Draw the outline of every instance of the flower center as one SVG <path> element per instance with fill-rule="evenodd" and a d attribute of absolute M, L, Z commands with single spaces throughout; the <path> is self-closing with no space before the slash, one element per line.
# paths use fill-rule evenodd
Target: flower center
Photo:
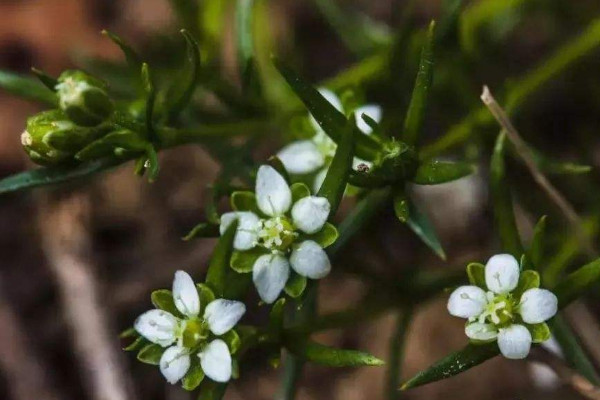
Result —
<path fill-rule="evenodd" d="M 284 251 L 292 244 L 297 234 L 294 230 L 293 226 L 287 218 L 280 216 L 265 220 L 261 220 L 259 224 L 258 230 L 259 244 L 272 251 Z"/>
<path fill-rule="evenodd" d="M 515 305 L 511 295 L 507 294 L 496 295 L 491 292 L 487 292 L 488 302 L 483 312 L 479 317 L 479 323 L 483 323 L 487 320 L 495 325 L 505 325 L 513 320 L 513 312 Z"/>
<path fill-rule="evenodd" d="M 183 329 L 181 340 L 183 347 L 190 348 L 195 348 L 200 342 L 208 337 L 208 328 L 204 321 L 195 319 L 191 320 L 186 320 L 184 324 Z"/>

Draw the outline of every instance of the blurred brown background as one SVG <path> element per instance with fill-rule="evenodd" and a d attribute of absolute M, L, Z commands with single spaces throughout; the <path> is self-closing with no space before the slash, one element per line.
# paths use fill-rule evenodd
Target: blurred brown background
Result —
<path fill-rule="evenodd" d="M 151 185 L 135 177 L 128 166 L 109 173 L 73 193 L 38 191 L 0 197 L 0 253 L 3 259 L 0 274 L 0 398 L 15 400 L 54 399 L 152 400 L 157 399 L 182 400 L 193 398 L 179 387 L 166 385 L 157 368 L 138 363 L 132 355 L 121 353 L 117 332 L 128 327 L 136 316 L 150 306 L 149 295 L 152 289 L 170 286 L 173 271 L 182 268 L 201 277 L 214 242 L 210 241 L 184 242 L 179 238 L 201 218 L 204 188 L 216 175 L 217 164 L 198 147 L 175 149 L 162 154 L 160 180 Z M 82 57 L 101 56 L 117 60 L 120 51 L 99 33 L 104 27 L 142 47 L 152 31 L 176 32 L 167 0 L 5 0 L 0 1 L 0 68 L 26 73 L 33 65 L 55 75 Z M 531 364 L 498 358 L 460 376 L 398 395 L 405 399 L 578 399 L 568 388 L 561 388 L 549 371 L 532 374 Z M 475 177 L 425 191 L 432 211 L 441 201 L 452 209 L 434 217 L 453 265 L 488 256 L 483 250 L 490 241 L 490 219 L 483 207 L 487 196 L 484 181 Z M 465 343 L 461 322 L 447 316 L 444 297 L 418 310 L 416 320 L 410 330 L 403 374 L 406 378 Z M 321 77 L 347 63 L 348 57 L 320 16 L 305 2 L 288 0 L 272 5 L 273 20 L 281 31 L 301 31 L 304 48 L 312 49 L 308 62 L 314 63 L 314 77 Z M 351 399 L 383 398 L 385 368 L 332 370 L 308 365 L 300 386 L 299 399 Z M 0 93 L 0 174 L 4 176 L 30 167 L 18 141 L 27 116 L 36 111 L 35 105 Z M 399 227 L 383 237 L 373 230 L 365 243 L 359 238 L 343 262 L 362 262 L 375 269 L 383 261 L 392 261 L 395 276 L 402 276 L 401 266 L 416 261 L 410 251 L 417 241 Z M 396 316 L 389 314 L 345 332 L 324 333 L 319 336 L 324 342 L 367 350 L 385 359 Z M 241 379 L 233 384 L 226 395 L 227 399 L 264 399 L 276 396 L 280 371 L 270 369 L 262 354 L 252 354 L 242 365 Z M 342 310 L 359 299 L 364 289 L 359 281 L 335 275 L 324 281 L 321 299 L 322 311 Z M 374 16 L 387 19 L 387 1 L 353 2 Z M 438 12 L 439 2 L 432 0 L 419 3 L 418 10 L 424 21 Z M 430 262 L 432 267 L 444 265 L 433 257 L 418 262 Z M 369 242 L 376 242 L 382 251 L 374 254 Z M 535 39 L 527 39 L 535 48 Z"/>

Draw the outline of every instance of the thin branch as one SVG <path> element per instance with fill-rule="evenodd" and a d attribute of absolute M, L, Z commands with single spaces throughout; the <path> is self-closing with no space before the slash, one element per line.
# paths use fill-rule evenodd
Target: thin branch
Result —
<path fill-rule="evenodd" d="M 531 350 L 528 360 L 531 361 L 536 361 L 546 365 L 554 371 L 563 383 L 567 384 L 584 397 L 591 400 L 600 400 L 600 387 L 596 386 L 584 377 L 570 368 L 562 359 L 541 346 L 537 346 Z"/>
<path fill-rule="evenodd" d="M 596 253 L 590 239 L 583 228 L 581 219 L 577 214 L 573 207 L 568 201 L 552 184 L 540 170 L 535 162 L 531 152 L 527 145 L 523 140 L 505 112 L 495 99 L 487 86 L 484 86 L 481 99 L 495 118 L 515 147 L 516 152 L 523 160 L 527 168 L 535 181 L 550 199 L 563 214 L 580 240 L 589 256 L 595 257 Z"/>
<path fill-rule="evenodd" d="M 59 201 L 53 201 L 49 198 L 43 198 L 40 204 L 39 222 L 43 249 L 50 267 L 54 273 L 61 292 L 62 303 L 72 332 L 76 350 L 90 394 L 90 398 L 96 400 L 130 400 L 134 399 L 128 377 L 122 362 L 116 334 L 112 328 L 110 320 L 105 311 L 106 307 L 104 301 L 109 296 L 102 296 L 95 274 L 91 256 L 91 242 L 87 227 L 90 203 L 86 196 L 80 194 L 70 196 Z"/>

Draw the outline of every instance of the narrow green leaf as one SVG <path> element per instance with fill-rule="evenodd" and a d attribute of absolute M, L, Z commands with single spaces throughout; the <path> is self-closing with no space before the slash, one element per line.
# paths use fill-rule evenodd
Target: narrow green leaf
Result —
<path fill-rule="evenodd" d="M 485 265 L 478 263 L 471 263 L 467 265 L 467 273 L 470 284 L 477 286 L 487 291 L 487 285 L 485 279 Z"/>
<path fill-rule="evenodd" d="M 476 171 L 475 167 L 473 165 L 463 162 L 448 162 L 431 160 L 423 163 L 419 166 L 415 175 L 411 180 L 412 183 L 423 185 L 433 185 L 440 184 L 456 180 L 470 175 Z"/>
<path fill-rule="evenodd" d="M 33 67 L 31 69 L 32 73 L 36 75 L 36 76 L 40 81 L 45 86 L 50 90 L 53 92 L 56 92 L 56 87 L 59 81 L 55 78 L 50 76 L 41 70 Z"/>
<path fill-rule="evenodd" d="M 279 335 L 283 328 L 284 320 L 284 314 L 286 301 L 285 298 L 281 298 L 274 303 L 269 314 L 269 331 L 276 335 Z"/>
<path fill-rule="evenodd" d="M 292 70 L 279 61 L 275 59 L 274 62 L 279 71 L 296 94 L 302 101 L 308 110 L 330 138 L 339 145 L 346 133 L 348 122 L 345 116 L 332 105 L 312 86 L 306 82 Z M 368 160 L 374 160 L 380 149 L 380 145 L 373 137 L 362 134 L 359 132 L 356 136 L 356 155 L 361 158 Z M 354 118 L 351 123 L 354 124 Z"/>
<path fill-rule="evenodd" d="M 22 98 L 42 103 L 51 106 L 57 106 L 58 102 L 57 96 L 51 91 L 38 81 L 35 79 L 7 71 L 0 70 L 0 88 L 3 89 L 9 93 Z"/>
<path fill-rule="evenodd" d="M 141 59 L 134 49 L 124 41 L 117 35 L 113 33 L 103 29 L 102 34 L 109 38 L 112 41 L 120 48 L 124 55 L 127 63 L 130 69 L 134 71 L 138 71 L 142 68 L 142 64 Z"/>
<path fill-rule="evenodd" d="M 446 256 L 441 244 L 433 227 L 426 214 L 421 211 L 413 201 L 409 201 L 409 217 L 406 222 L 409 228 L 432 250 L 442 259 L 445 260 Z"/>
<path fill-rule="evenodd" d="M 287 295 L 293 298 L 299 298 L 302 294 L 306 288 L 307 284 L 307 278 L 298 274 L 294 272 L 291 272 L 290 277 L 286 283 L 284 290 Z"/>
<path fill-rule="evenodd" d="M 529 259 L 534 268 L 538 269 L 541 265 L 542 260 L 544 251 L 544 247 L 546 222 L 546 216 L 542 216 L 534 228 L 534 230 L 532 242 L 528 251 Z"/>
<path fill-rule="evenodd" d="M 223 297 L 226 285 L 226 277 L 233 247 L 233 243 L 238 225 L 238 221 L 234 220 L 229 226 L 219 240 L 215 248 L 208 267 L 206 282 L 212 289 L 218 297 Z"/>
<path fill-rule="evenodd" d="M 374 356 L 364 352 L 353 350 L 340 349 L 327 346 L 311 341 L 307 341 L 302 344 L 297 342 L 293 344 L 287 344 L 290 351 L 295 355 L 307 361 L 310 361 L 320 365 L 331 367 L 350 367 L 373 366 L 379 366 L 384 365 L 384 361 L 379 359 Z"/>
<path fill-rule="evenodd" d="M 505 136 L 502 132 L 497 138 L 493 153 L 491 160 L 490 173 L 490 181 L 495 221 L 501 240 L 503 250 L 511 254 L 516 257 L 520 257 L 523 253 L 521 241 L 517 228 L 514 214 L 510 188 L 506 180 L 506 176 L 504 156 L 505 146 Z"/>
<path fill-rule="evenodd" d="M 237 191 L 233 192 L 230 198 L 232 208 L 236 211 L 249 211 L 254 213 L 258 215 L 262 214 L 258 208 L 257 203 L 256 197 L 254 192 L 246 191 Z"/>
<path fill-rule="evenodd" d="M 149 67 L 147 63 L 143 63 L 141 69 L 141 76 L 142 80 L 147 97 L 146 96 L 145 115 L 145 127 L 148 140 L 155 144 L 156 141 L 156 134 L 154 128 L 154 112 L 156 93 L 154 85 Z"/>
<path fill-rule="evenodd" d="M 236 0 L 236 26 L 237 48 L 237 52 L 240 76 L 246 77 L 249 72 L 248 70 L 252 68 L 251 64 L 254 56 L 252 28 L 252 13 L 254 4 L 254 0 Z M 246 81 L 245 86 L 249 83 Z"/>
<path fill-rule="evenodd" d="M 413 90 L 411 99 L 404 122 L 404 130 L 402 136 L 402 140 L 409 144 L 416 144 L 418 140 L 423 122 L 425 114 L 428 97 L 433 78 L 433 54 L 435 23 L 433 20 L 429 26 L 427 37 L 423 46 L 418 71 Z"/>
<path fill-rule="evenodd" d="M 519 299 L 523 293 L 529 289 L 534 288 L 540 288 L 540 277 L 537 271 L 531 270 L 525 270 L 520 274 L 519 279 L 518 285 L 513 292 L 513 296 L 517 299 Z"/>
<path fill-rule="evenodd" d="M 138 337 L 139 334 L 137 332 L 134 327 L 130 327 L 123 331 L 119 334 L 119 338 L 123 339 L 125 338 Z"/>
<path fill-rule="evenodd" d="M 351 170 L 348 179 L 348 183 L 354 186 L 361 188 L 375 189 L 384 187 L 394 183 L 397 178 L 395 177 L 387 177 L 382 174 L 380 170 L 376 170 L 362 171 Z"/>
<path fill-rule="evenodd" d="M 195 238 L 210 238 L 219 236 L 219 225 L 214 224 L 206 222 L 202 222 L 204 223 L 200 223 L 193 228 L 183 238 L 184 241 L 188 241 Z"/>
<path fill-rule="evenodd" d="M 186 29 L 195 34 L 199 34 L 200 10 L 200 4 L 207 3 L 213 3 L 206 1 L 202 2 L 186 0 L 169 0 L 172 9 L 177 18 L 179 26 L 183 26 Z"/>
<path fill-rule="evenodd" d="M 124 162 L 126 160 L 110 159 L 103 159 L 75 166 L 47 167 L 34 169 L 16 174 L 0 180 L 0 194 L 38 187 L 58 184 L 88 177 L 102 171 L 107 170 Z"/>
<path fill-rule="evenodd" d="M 560 346 L 565 358 L 569 364 L 571 366 L 585 377 L 591 382 L 596 385 L 600 385 L 600 378 L 593 363 L 580 344 L 577 338 L 572 330 L 561 314 L 557 314 L 549 323 L 551 326 L 553 334 Z"/>
<path fill-rule="evenodd" d="M 585 174 L 591 172 L 593 166 L 587 165 L 577 164 L 570 162 L 560 161 L 550 158 L 534 148 L 530 144 L 529 150 L 534 160 L 541 171 L 549 175 L 576 175 Z"/>
<path fill-rule="evenodd" d="M 166 289 L 160 289 L 152 292 L 151 297 L 152 304 L 157 308 L 168 312 L 176 316 L 181 317 L 180 313 L 176 307 L 173 299 L 173 295 L 171 291 Z"/>
<path fill-rule="evenodd" d="M 180 30 L 186 42 L 186 49 L 187 57 L 182 70 L 173 81 L 172 85 L 167 92 L 165 96 L 165 109 L 168 121 L 174 121 L 180 113 L 190 101 L 199 81 L 200 75 L 200 54 L 198 44 L 194 37 L 187 30 Z"/>
<path fill-rule="evenodd" d="M 467 370 L 488 360 L 499 354 L 498 344 L 494 343 L 479 345 L 470 344 L 461 350 L 450 354 L 427 369 L 421 372 L 403 384 L 400 389 L 405 390 L 443 379 L 449 378 Z"/>
<path fill-rule="evenodd" d="M 338 231 L 334 225 L 327 222 L 320 231 L 314 234 L 308 235 L 309 234 L 302 235 L 302 240 L 312 240 L 318 243 L 321 247 L 326 248 L 332 245 L 337 239 L 339 235 Z"/>
<path fill-rule="evenodd" d="M 231 258 L 230 265 L 233 270 L 239 273 L 247 273 L 252 272 L 253 266 L 257 259 L 261 256 L 267 254 L 264 248 L 256 247 L 246 251 L 239 251 L 237 250 L 233 251 Z"/>
<path fill-rule="evenodd" d="M 559 309 L 563 308 L 571 302 L 581 296 L 595 285 L 600 279 L 600 259 L 596 259 L 596 260 L 584 266 L 573 272 L 559 282 L 556 287 L 552 290 L 557 297 Z"/>
<path fill-rule="evenodd" d="M 345 191 L 354 156 L 355 140 L 355 127 L 352 122 L 348 122 L 344 131 L 344 135 L 341 139 L 337 147 L 335 155 L 329 167 L 324 180 L 317 194 L 319 197 L 324 197 L 328 200 L 331 207 L 330 218 L 334 216 L 336 213 Z M 354 118 L 352 114 L 349 121 L 353 121 Z"/>
<path fill-rule="evenodd" d="M 152 365 L 158 365 L 161 357 L 165 350 L 164 348 L 157 344 L 149 344 L 141 349 L 138 354 L 137 357 L 138 360 L 144 363 Z"/>
<path fill-rule="evenodd" d="M 205 375 L 200 364 L 199 357 L 191 357 L 191 362 L 190 367 L 188 371 L 182 380 L 182 388 L 188 391 L 192 391 L 196 389 L 204 379 Z"/>
<path fill-rule="evenodd" d="M 144 338 L 145 337 L 139 336 L 132 343 L 122 349 L 125 351 L 138 351 L 149 344 L 149 341 Z"/>

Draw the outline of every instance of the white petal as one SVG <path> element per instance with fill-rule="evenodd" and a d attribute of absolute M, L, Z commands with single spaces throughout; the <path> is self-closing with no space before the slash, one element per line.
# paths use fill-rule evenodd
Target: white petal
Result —
<path fill-rule="evenodd" d="M 544 322 L 553 317 L 557 313 L 558 299 L 553 293 L 545 289 L 533 288 L 526 291 L 523 294 L 520 301 L 520 313 L 524 322 L 530 324 L 535 324 Z"/>
<path fill-rule="evenodd" d="M 202 369 L 209 378 L 216 382 L 226 382 L 230 380 L 232 371 L 232 359 L 228 348 L 225 342 L 217 338 L 207 345 L 198 355 L 199 356 Z"/>
<path fill-rule="evenodd" d="M 212 333 L 216 335 L 221 335 L 233 328 L 244 314 L 246 310 L 244 303 L 237 301 L 222 299 L 218 299 L 209 303 L 205 309 L 204 318 L 208 323 L 208 325 Z"/>
<path fill-rule="evenodd" d="M 236 219 L 238 220 L 238 225 L 234 241 L 234 248 L 237 250 L 248 250 L 254 247 L 258 237 L 258 226 L 260 220 L 258 216 L 251 212 L 243 211 L 237 212 L 229 212 L 222 215 L 220 222 L 220 235 L 224 234 L 228 226 Z"/>
<path fill-rule="evenodd" d="M 183 314 L 189 317 L 193 317 L 197 316 L 200 310 L 200 301 L 197 289 L 190 275 L 183 271 L 180 270 L 175 273 L 175 277 L 173 283 L 173 297 L 176 308 Z"/>
<path fill-rule="evenodd" d="M 509 359 L 522 359 L 526 357 L 530 350 L 532 339 L 530 332 L 524 325 L 514 324 L 506 328 L 500 330 L 498 336 L 498 345 L 503 356 Z"/>
<path fill-rule="evenodd" d="M 305 174 L 315 171 L 324 165 L 325 159 L 313 141 L 309 140 L 303 140 L 294 142 L 284 147 L 277 155 L 277 156 L 282 162 L 287 171 L 292 174 Z"/>
<path fill-rule="evenodd" d="M 293 269 L 300 275 L 313 279 L 320 279 L 328 275 L 331 269 L 331 263 L 326 253 L 319 244 L 311 240 L 306 240 L 299 245 L 292 253 L 290 257 L 290 263 Z"/>
<path fill-rule="evenodd" d="M 382 110 L 380 106 L 374 104 L 370 104 L 357 108 L 355 111 L 355 115 L 357 127 L 364 133 L 368 135 L 372 133 L 372 128 L 362 119 L 362 114 L 365 114 L 374 120 L 374 121 L 380 123 L 382 115 Z"/>
<path fill-rule="evenodd" d="M 513 256 L 509 254 L 500 254 L 494 256 L 489 259 L 485 267 L 485 279 L 488 289 L 496 293 L 507 293 L 513 290 L 517 287 L 520 273 L 519 264 Z"/>
<path fill-rule="evenodd" d="M 259 257 L 255 262 L 253 266 L 253 281 L 261 298 L 264 302 L 269 304 L 275 301 L 283 289 L 289 277 L 289 263 L 287 259 L 280 255 L 267 254 Z"/>
<path fill-rule="evenodd" d="M 454 290 L 450 296 L 448 301 L 447 308 L 451 315 L 462 318 L 469 318 L 478 316 L 482 313 L 487 303 L 486 293 L 480 288 L 476 286 L 461 286 Z"/>
<path fill-rule="evenodd" d="M 155 309 L 146 312 L 139 316 L 134 323 L 134 327 L 137 332 L 152 343 L 158 344 L 163 347 L 166 347 L 172 344 L 176 339 L 176 333 L 178 326 L 178 319 L 170 313 L 162 310 Z"/>
<path fill-rule="evenodd" d="M 468 324 L 465 328 L 465 333 L 468 337 L 472 339 L 485 341 L 492 340 L 496 338 L 498 334 L 496 327 L 492 324 L 486 324 L 475 322 Z"/>
<path fill-rule="evenodd" d="M 174 384 L 176 383 L 184 377 L 188 371 L 190 366 L 190 357 L 187 349 L 179 346 L 172 346 L 165 351 L 161 357 L 159 364 L 160 371 L 169 383 Z"/>
<path fill-rule="evenodd" d="M 259 168 L 256 181 L 256 189 L 257 205 L 261 211 L 270 216 L 274 216 L 281 215 L 288 211 L 291 205 L 292 197 L 290 188 L 284 178 L 272 167 L 267 165 L 264 165 Z"/>
<path fill-rule="evenodd" d="M 324 88 L 319 88 L 318 90 L 321 95 L 340 112 L 343 112 L 343 107 L 341 102 L 339 98 L 335 93 L 328 89 Z M 311 114 L 309 117 L 311 123 L 315 130 L 321 130 L 321 126 L 317 122 Z"/>
<path fill-rule="evenodd" d="M 323 197 L 310 196 L 299 199 L 294 205 L 291 212 L 292 218 L 295 226 L 305 233 L 310 234 L 316 233 L 322 229 L 329 216 L 330 210 L 331 208 L 328 200 Z"/>
<path fill-rule="evenodd" d="M 323 168 L 315 177 L 313 183 L 313 192 L 316 193 L 319 191 L 323 183 L 325 178 L 328 171 L 328 168 Z"/>

